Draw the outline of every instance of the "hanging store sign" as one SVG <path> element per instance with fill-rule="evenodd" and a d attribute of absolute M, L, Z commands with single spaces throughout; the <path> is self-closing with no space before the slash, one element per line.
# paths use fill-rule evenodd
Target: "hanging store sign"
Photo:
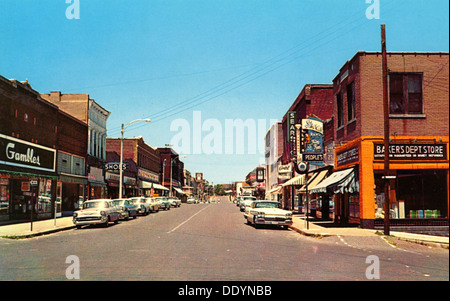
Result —
<path fill-rule="evenodd" d="M 392 160 L 447 160 L 447 144 L 428 144 L 410 143 L 400 144 L 394 143 L 389 145 L 389 158 Z M 384 145 L 379 143 L 374 143 L 374 160 L 380 160 L 384 159 Z"/>
<path fill-rule="evenodd" d="M 256 167 L 256 181 L 259 182 L 264 182 L 265 180 L 264 173 L 265 169 L 263 168 L 258 167 L 257 169 Z"/>
<path fill-rule="evenodd" d="M 303 148 L 302 157 L 303 161 L 310 162 L 323 162 L 324 158 L 323 155 L 324 151 L 323 144 L 323 122 L 321 119 L 313 117 L 309 117 L 302 120 L 301 128 L 303 137 L 302 138 L 302 150 Z"/>
<path fill-rule="evenodd" d="M 56 160 L 56 150 L 51 148 L 46 147 L 15 138 L 0 134 L 0 163 L 7 165 L 51 172 L 55 172 Z"/>

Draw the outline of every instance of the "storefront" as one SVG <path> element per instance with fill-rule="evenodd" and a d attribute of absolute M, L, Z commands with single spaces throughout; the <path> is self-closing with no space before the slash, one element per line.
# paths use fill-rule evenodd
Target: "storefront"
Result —
<path fill-rule="evenodd" d="M 83 202 L 87 199 L 86 194 L 87 189 L 86 189 L 88 182 L 87 177 L 83 176 L 79 176 L 66 174 L 59 174 L 58 179 L 57 186 L 56 211 L 57 217 L 63 216 L 69 216 L 73 214 L 73 211 L 77 210 L 82 207 Z"/>
<path fill-rule="evenodd" d="M 333 193 L 336 200 L 337 214 L 341 217 L 358 222 L 365 228 L 372 228 L 382 225 L 385 213 L 384 208 L 385 197 L 384 190 L 385 180 L 389 183 L 389 214 L 392 225 L 422 226 L 433 225 L 448 225 L 449 191 L 448 137 L 415 137 L 395 137 L 395 140 L 391 140 L 389 147 L 389 180 L 384 179 L 384 149 L 383 140 L 378 137 L 362 137 L 336 148 L 335 165 L 337 170 L 353 168 L 355 177 L 348 179 L 344 186 L 358 188 L 346 191 L 341 189 L 334 189 Z"/>
<path fill-rule="evenodd" d="M 107 194 L 107 185 L 104 179 L 103 173 L 103 169 L 92 166 L 89 167 L 90 171 L 88 174 L 88 199 L 97 199 L 106 198 Z"/>
<path fill-rule="evenodd" d="M 164 196 L 168 194 L 169 189 L 159 184 L 141 180 L 140 182 L 140 186 L 139 187 L 142 192 L 142 195 L 148 197 L 153 197 Z"/>
<path fill-rule="evenodd" d="M 54 149 L 1 134 L 0 135 L 0 220 L 25 220 L 30 219 L 32 213 L 34 219 L 42 219 L 51 218 L 54 213 L 54 203 L 56 199 L 56 193 L 57 177 L 55 169 L 56 163 L 56 150 Z"/>

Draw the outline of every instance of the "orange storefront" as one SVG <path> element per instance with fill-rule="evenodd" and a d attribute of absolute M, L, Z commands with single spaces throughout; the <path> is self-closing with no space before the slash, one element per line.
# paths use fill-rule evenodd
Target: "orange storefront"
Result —
<path fill-rule="evenodd" d="M 430 136 L 410 137 L 397 137 L 391 137 L 389 148 L 390 158 L 390 173 L 393 177 L 389 181 L 390 219 L 392 225 L 414 226 L 419 225 L 423 226 L 448 225 L 449 207 L 449 137 L 434 137 Z M 335 148 L 335 172 L 346 169 L 353 168 L 359 189 L 348 192 L 342 190 L 334 195 L 335 219 L 340 220 L 359 223 L 363 228 L 374 228 L 382 224 L 385 213 L 383 209 L 384 199 L 384 152 L 383 137 L 360 137 Z"/>

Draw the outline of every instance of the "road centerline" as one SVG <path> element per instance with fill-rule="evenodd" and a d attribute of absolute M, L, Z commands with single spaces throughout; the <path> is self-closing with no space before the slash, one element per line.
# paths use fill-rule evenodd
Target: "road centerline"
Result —
<path fill-rule="evenodd" d="M 167 234 L 171 233 L 175 231 L 180 227 L 186 223 L 190 220 L 195 216 L 210 206 L 210 203 L 209 205 L 202 209 L 197 212 L 184 221 L 179 224 L 171 230 L 167 232 Z"/>

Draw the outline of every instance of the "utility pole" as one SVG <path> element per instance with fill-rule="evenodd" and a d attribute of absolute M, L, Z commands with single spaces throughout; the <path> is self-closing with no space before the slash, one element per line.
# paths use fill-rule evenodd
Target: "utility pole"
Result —
<path fill-rule="evenodd" d="M 389 125 L 389 113 L 388 90 L 388 71 L 387 64 L 386 41 L 386 37 L 385 24 L 381 24 L 381 35 L 382 57 L 382 70 L 383 92 L 383 102 L 384 124 L 384 200 L 384 235 L 390 235 L 390 213 L 389 190 Z"/>

